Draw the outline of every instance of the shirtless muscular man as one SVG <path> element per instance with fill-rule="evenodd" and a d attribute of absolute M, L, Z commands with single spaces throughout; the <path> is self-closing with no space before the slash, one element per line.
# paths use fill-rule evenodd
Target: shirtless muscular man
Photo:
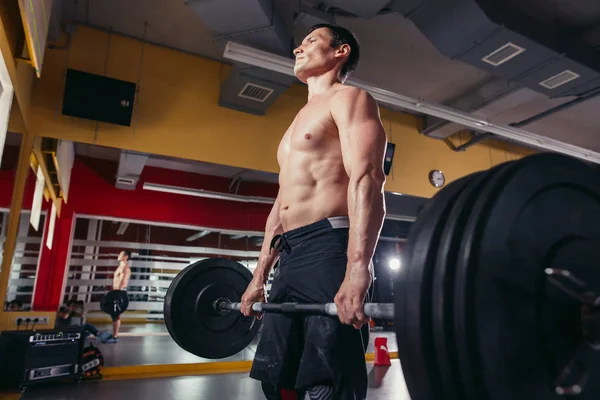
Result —
<path fill-rule="evenodd" d="M 273 264 L 279 259 L 269 299 L 273 302 L 325 303 L 335 302 L 340 317 L 272 314 L 264 315 L 263 328 L 250 376 L 260 381 L 267 399 L 280 399 L 282 389 L 308 393 L 311 399 L 361 400 L 366 398 L 367 376 L 364 352 L 366 347 L 360 328 L 369 321 L 362 311 L 365 297 L 372 280 L 371 262 L 385 216 L 384 186 L 385 180 L 383 165 L 387 142 L 376 102 L 367 92 L 342 84 L 356 67 L 359 57 L 359 45 L 353 34 L 342 27 L 321 24 L 313 27 L 300 46 L 294 50 L 296 76 L 308 86 L 308 102 L 299 112 L 281 140 L 277 155 L 280 168 L 278 196 L 266 223 L 265 238 L 253 279 L 242 298 L 243 315 L 255 315 L 250 307 L 253 302 L 264 301 L 264 286 Z"/>
<path fill-rule="evenodd" d="M 119 265 L 116 270 L 113 277 L 113 290 L 125 292 L 131 275 L 131 271 L 129 263 L 129 259 L 131 256 L 131 252 L 124 250 L 119 253 L 118 257 Z M 119 331 L 121 323 L 119 313 L 111 313 L 112 325 L 112 335 L 105 339 L 105 343 L 118 343 Z"/>

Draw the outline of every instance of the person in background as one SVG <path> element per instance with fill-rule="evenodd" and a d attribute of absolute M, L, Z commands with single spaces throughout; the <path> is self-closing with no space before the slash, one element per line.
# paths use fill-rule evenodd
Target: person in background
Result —
<path fill-rule="evenodd" d="M 100 332 L 96 327 L 89 323 L 84 322 L 84 318 L 83 301 L 68 300 L 65 306 L 60 308 L 56 316 L 55 327 L 57 329 L 75 326 L 82 326 L 87 336 L 92 335 L 98 338 L 105 343 L 106 337 L 109 335 L 105 332 Z"/>
<path fill-rule="evenodd" d="M 128 285 L 131 274 L 131 271 L 129 261 L 131 257 L 131 252 L 127 250 L 124 250 L 120 252 L 118 257 L 119 265 L 116 270 L 113 277 L 113 286 L 112 290 L 117 291 L 122 291 L 126 293 L 126 289 Z M 106 343 L 118 343 L 119 331 L 121 325 L 120 314 L 114 313 L 116 314 L 111 314 L 113 329 L 112 334 L 106 339 Z"/>
<path fill-rule="evenodd" d="M 14 299 L 8 303 L 8 311 L 14 312 L 17 311 L 23 311 L 23 303 L 22 301 L 18 299 Z"/>

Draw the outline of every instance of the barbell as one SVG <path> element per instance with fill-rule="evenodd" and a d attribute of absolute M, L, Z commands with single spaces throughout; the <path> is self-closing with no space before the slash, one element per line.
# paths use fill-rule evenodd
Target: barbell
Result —
<path fill-rule="evenodd" d="M 437 193 L 420 213 L 411 230 L 405 250 L 404 264 L 394 282 L 394 304 L 365 303 L 365 315 L 393 320 L 404 379 L 412 400 L 504 399 L 558 399 L 569 395 L 583 400 L 600 398 L 600 202 L 600 174 L 588 164 L 563 155 L 536 154 L 458 179 Z M 166 327 L 177 344 L 187 351 L 203 358 L 223 358 L 240 352 L 254 339 L 260 326 L 260 320 L 239 314 L 239 302 L 253 276 L 248 269 L 235 261 L 223 259 L 205 259 L 187 267 L 173 280 L 165 296 L 164 311 Z M 255 303 L 252 309 L 263 312 L 306 313 L 337 315 L 333 304 L 320 305 Z"/>

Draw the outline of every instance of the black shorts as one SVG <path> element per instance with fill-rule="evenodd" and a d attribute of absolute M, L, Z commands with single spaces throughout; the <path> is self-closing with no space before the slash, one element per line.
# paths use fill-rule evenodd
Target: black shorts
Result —
<path fill-rule="evenodd" d="M 333 385 L 338 399 L 365 399 L 367 390 L 367 375 L 365 353 L 368 343 L 368 325 L 359 331 L 352 326 L 342 324 L 337 317 L 269 313 L 264 315 L 262 332 L 249 376 L 280 388 L 304 390 L 317 385 Z M 276 268 L 268 302 L 332 303 L 344 279 L 347 261 L 348 229 L 348 219 L 336 217 L 327 219 L 287 232 L 278 240 L 281 245 L 279 266 Z"/>
<path fill-rule="evenodd" d="M 116 306 L 111 308 L 111 312 L 107 313 L 110 315 L 112 322 L 115 322 L 120 320 L 120 315 L 125 311 Z M 127 297 L 127 293 L 124 289 L 123 291 L 121 291 L 125 297 Z M 112 290 L 115 291 L 117 290 Z"/>

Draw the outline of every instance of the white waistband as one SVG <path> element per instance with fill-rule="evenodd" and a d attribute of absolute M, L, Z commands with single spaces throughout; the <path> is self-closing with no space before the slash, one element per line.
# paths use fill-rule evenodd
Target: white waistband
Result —
<path fill-rule="evenodd" d="M 349 228 L 350 224 L 349 221 L 349 217 L 345 216 L 339 216 L 335 217 L 331 217 L 327 218 L 330 223 L 331 224 L 333 229 L 348 228 Z"/>

